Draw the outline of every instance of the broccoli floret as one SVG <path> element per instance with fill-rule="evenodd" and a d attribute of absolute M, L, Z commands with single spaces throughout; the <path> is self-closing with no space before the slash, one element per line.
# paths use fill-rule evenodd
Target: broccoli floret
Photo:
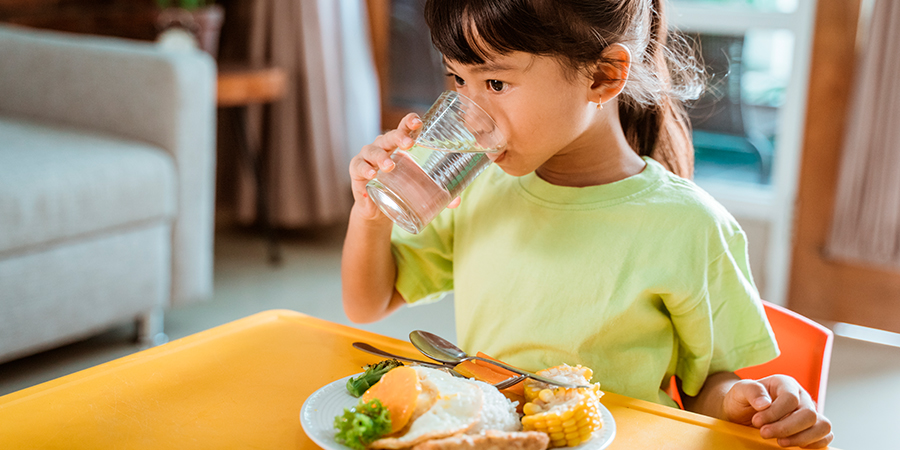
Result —
<path fill-rule="evenodd" d="M 343 414 L 335 417 L 334 426 L 338 431 L 335 435 L 335 440 L 356 450 L 363 450 L 372 442 L 387 434 L 391 428 L 391 422 L 389 412 L 378 399 L 374 399 L 366 404 L 361 400 L 354 408 L 345 409 Z"/>

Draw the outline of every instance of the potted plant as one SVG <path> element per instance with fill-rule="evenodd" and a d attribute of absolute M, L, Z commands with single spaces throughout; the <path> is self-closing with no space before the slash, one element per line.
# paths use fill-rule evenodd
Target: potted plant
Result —
<path fill-rule="evenodd" d="M 157 21 L 157 27 L 161 33 L 171 28 L 179 27 L 187 30 L 195 37 L 199 48 L 210 53 L 213 57 L 217 55 L 219 36 L 224 16 L 224 8 L 219 5 L 215 4 L 214 0 L 155 0 L 160 10 Z"/>

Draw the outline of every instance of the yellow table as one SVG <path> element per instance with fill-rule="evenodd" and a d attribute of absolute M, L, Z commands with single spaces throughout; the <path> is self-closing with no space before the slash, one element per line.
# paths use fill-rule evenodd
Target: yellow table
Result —
<path fill-rule="evenodd" d="M 421 356 L 409 343 L 284 310 L 264 312 L 33 387 L 0 397 L 0 449 L 85 449 L 114 448 L 142 449 L 247 448 L 274 449 L 316 449 L 315 444 L 303 433 L 298 414 L 305 399 L 317 389 L 334 380 L 360 371 L 363 365 L 378 362 L 379 358 L 350 348 L 353 341 L 364 341 L 394 353 L 414 357 Z M 618 431 L 610 449 L 777 449 L 775 442 L 760 439 L 757 430 L 609 393 L 602 400 L 615 419 Z"/>

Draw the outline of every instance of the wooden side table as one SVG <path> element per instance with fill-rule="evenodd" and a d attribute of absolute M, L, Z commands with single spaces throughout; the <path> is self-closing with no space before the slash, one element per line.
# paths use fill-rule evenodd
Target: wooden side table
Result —
<path fill-rule="evenodd" d="M 268 243 L 268 256 L 270 263 L 278 265 L 281 261 L 282 257 L 275 229 L 271 223 L 269 198 L 267 186 L 268 178 L 265 159 L 269 151 L 268 133 L 263 133 L 261 143 L 255 149 L 249 139 L 246 128 L 247 118 L 247 105 L 263 105 L 263 116 L 267 119 L 271 114 L 271 104 L 285 97 L 287 84 L 287 74 L 283 69 L 275 67 L 262 67 L 258 68 L 231 66 L 220 66 L 217 79 L 217 107 L 226 109 L 228 118 L 234 131 L 238 161 L 248 166 L 254 178 L 256 193 L 256 221 Z"/>

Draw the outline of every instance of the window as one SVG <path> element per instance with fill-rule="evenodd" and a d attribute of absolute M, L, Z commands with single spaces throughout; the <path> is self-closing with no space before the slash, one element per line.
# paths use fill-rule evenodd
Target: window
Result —
<path fill-rule="evenodd" d="M 791 247 L 791 228 L 806 100 L 808 70 L 815 0 L 669 0 L 669 21 L 673 27 L 697 40 L 711 76 L 711 88 L 691 109 L 696 151 L 695 181 L 717 199 L 743 223 L 750 221 L 760 229 L 761 240 L 749 233 L 751 256 L 763 253 L 762 271 L 754 268 L 754 275 L 765 279 L 765 287 L 761 286 L 763 297 L 781 305 L 786 296 Z"/>
<path fill-rule="evenodd" d="M 730 183 L 769 185 L 775 160 L 781 111 L 794 64 L 794 37 L 797 27 L 793 19 L 798 7 L 797 0 L 675 0 L 672 23 L 696 42 L 709 76 L 709 88 L 690 111 L 694 130 L 696 157 L 696 178 L 710 180 L 726 180 Z"/>
<path fill-rule="evenodd" d="M 720 33 L 688 33 L 689 38 L 697 43 L 709 77 L 708 86 L 702 97 L 689 108 L 693 130 L 695 151 L 696 177 L 725 180 L 742 183 L 770 184 L 777 136 L 779 114 L 784 102 L 792 65 L 793 34 L 786 30 L 751 29 L 743 33 L 730 34 Z"/>

